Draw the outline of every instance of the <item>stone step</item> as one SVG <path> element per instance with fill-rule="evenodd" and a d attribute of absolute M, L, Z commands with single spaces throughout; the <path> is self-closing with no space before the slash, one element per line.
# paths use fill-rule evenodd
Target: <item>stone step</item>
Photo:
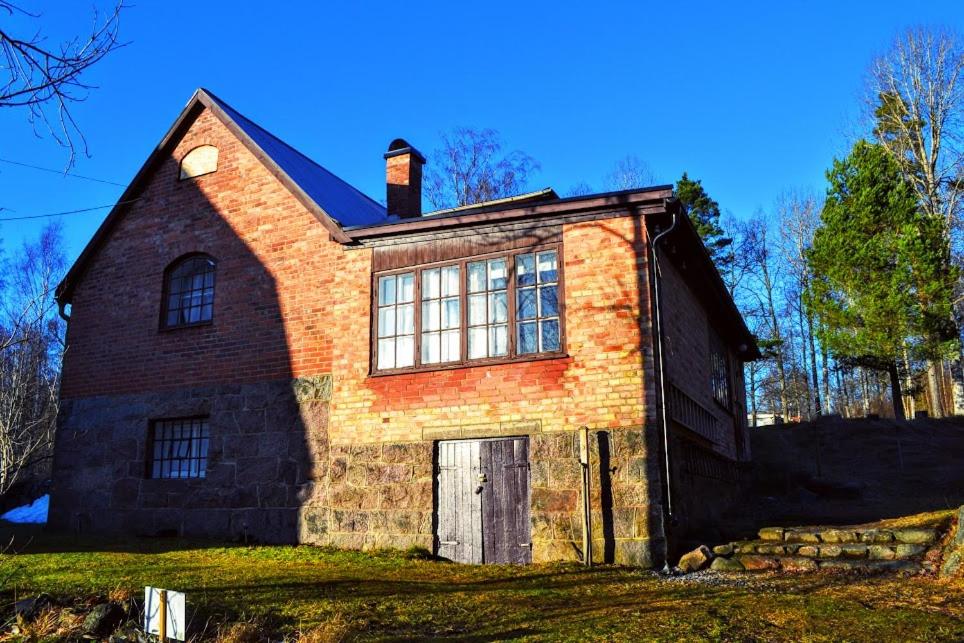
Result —
<path fill-rule="evenodd" d="M 740 541 L 718 549 L 717 554 L 725 555 L 731 552 L 740 555 L 757 555 L 783 557 L 787 556 L 816 559 L 848 559 L 893 560 L 911 559 L 923 555 L 927 549 L 927 544 L 916 544 L 892 541 L 876 544 L 857 542 L 834 543 L 830 542 L 799 542 L 757 540 L 753 541 Z"/>
<path fill-rule="evenodd" d="M 737 571 L 741 565 L 744 571 L 778 571 L 796 573 L 822 571 L 870 572 L 886 572 L 917 573 L 922 569 L 920 562 L 910 560 L 839 559 L 818 559 L 795 556 L 771 556 L 752 554 L 737 554 L 727 561 L 729 564 L 725 571 Z M 737 561 L 739 566 L 733 565 L 733 561 Z M 725 569 L 722 565 L 718 569 Z"/>
<path fill-rule="evenodd" d="M 773 543 L 830 544 L 846 544 L 850 543 L 928 545 L 935 543 L 939 535 L 936 529 L 916 528 L 881 528 L 856 526 L 854 527 L 769 527 L 761 529 L 758 534 L 760 540 Z"/>

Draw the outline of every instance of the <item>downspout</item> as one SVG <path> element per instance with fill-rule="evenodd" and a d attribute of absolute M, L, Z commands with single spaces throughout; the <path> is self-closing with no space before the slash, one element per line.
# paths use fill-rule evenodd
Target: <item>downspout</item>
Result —
<path fill-rule="evenodd" d="M 671 524 L 674 518 L 672 496 L 671 470 L 669 448 L 669 435 L 666 398 L 666 387 L 664 361 L 663 332 L 661 318 L 660 295 L 660 269 L 658 255 L 658 244 L 663 238 L 674 230 L 677 224 L 677 214 L 673 212 L 670 227 L 653 238 L 651 244 L 655 269 L 654 276 L 654 309 L 657 332 L 656 334 L 660 391 L 661 417 L 664 453 L 664 468 L 666 495 L 666 515 Z M 664 571 L 669 571 L 668 549 L 669 543 L 664 525 L 664 539 L 667 550 L 667 559 L 664 566 Z"/>
<path fill-rule="evenodd" d="M 67 302 L 66 302 L 58 298 L 56 299 L 58 306 L 58 314 L 65 322 L 69 322 L 70 318 L 70 315 L 66 313 Z"/>

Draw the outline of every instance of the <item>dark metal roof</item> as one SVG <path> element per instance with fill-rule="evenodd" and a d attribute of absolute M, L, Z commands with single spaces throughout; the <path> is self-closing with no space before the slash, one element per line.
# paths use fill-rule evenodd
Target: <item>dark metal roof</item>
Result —
<path fill-rule="evenodd" d="M 204 90 L 207 94 L 250 139 L 317 204 L 330 216 L 343 226 L 353 226 L 377 224 L 389 220 L 386 208 L 358 190 L 240 113 L 208 90 Z"/>

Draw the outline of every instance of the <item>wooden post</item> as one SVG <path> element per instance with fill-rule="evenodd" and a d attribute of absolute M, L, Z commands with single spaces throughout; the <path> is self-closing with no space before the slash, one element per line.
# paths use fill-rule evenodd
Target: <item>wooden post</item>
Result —
<path fill-rule="evenodd" d="M 166 643 L 167 639 L 167 591 L 162 589 L 159 593 L 159 641 L 162 643 Z"/>
<path fill-rule="evenodd" d="M 583 545 L 584 563 L 587 567 L 592 565 L 591 505 L 590 497 L 591 465 L 591 460 L 589 444 L 589 432 L 588 427 L 582 427 L 580 431 L 580 463 L 582 467 L 583 515 Z"/>

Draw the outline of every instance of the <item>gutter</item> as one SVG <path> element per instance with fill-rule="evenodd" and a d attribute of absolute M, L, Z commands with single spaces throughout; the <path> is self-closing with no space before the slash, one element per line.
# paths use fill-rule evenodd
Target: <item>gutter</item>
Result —
<path fill-rule="evenodd" d="M 677 227 L 677 215 L 675 211 L 672 215 L 670 227 L 660 233 L 652 240 L 651 244 L 655 269 L 654 274 L 654 307 L 656 326 L 656 333 L 660 390 L 661 419 L 664 453 L 664 467 L 666 498 L 666 509 L 665 514 L 671 525 L 674 519 L 671 476 L 671 465 L 669 449 L 669 435 L 666 398 L 666 381 L 664 363 L 664 347 L 660 300 L 660 272 L 658 246 L 660 241 Z M 668 555 L 669 541 L 666 535 L 665 522 L 663 528 L 667 559 L 664 566 L 664 571 L 669 571 L 669 564 Z"/>

